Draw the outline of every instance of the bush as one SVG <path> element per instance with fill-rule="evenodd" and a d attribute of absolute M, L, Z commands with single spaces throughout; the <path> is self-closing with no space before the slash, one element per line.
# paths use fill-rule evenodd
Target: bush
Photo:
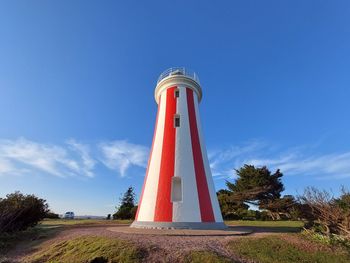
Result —
<path fill-rule="evenodd" d="M 54 213 L 50 211 L 46 213 L 45 218 L 52 219 L 59 219 L 59 217 L 60 219 L 59 214 Z"/>
<path fill-rule="evenodd" d="M 335 234 L 325 235 L 318 231 L 314 229 L 304 229 L 301 233 L 303 234 L 302 235 L 309 239 L 316 241 L 323 244 L 330 245 L 337 245 L 342 246 L 350 250 L 350 240 L 349 240 L 343 236 L 337 235 Z"/>
<path fill-rule="evenodd" d="M 113 215 L 113 219 L 119 219 L 123 220 L 130 219 L 135 219 L 136 212 L 137 210 L 137 206 L 135 206 L 131 208 L 129 207 L 122 207 L 114 214 Z"/>
<path fill-rule="evenodd" d="M 323 235 L 331 236 L 332 234 L 344 236 L 350 241 L 350 193 L 342 189 L 342 194 L 339 198 L 335 198 L 328 192 L 324 190 L 322 191 L 312 187 L 306 189 L 304 195 L 300 197 L 303 217 L 308 220 L 307 227 L 315 229 Z"/>
<path fill-rule="evenodd" d="M 127 207 L 123 207 L 121 208 L 114 214 L 113 215 L 113 219 L 119 219 L 123 220 L 127 219 L 131 219 L 132 215 L 131 214 L 131 208 Z"/>
<path fill-rule="evenodd" d="M 48 212 L 48 205 L 44 199 L 41 199 L 33 195 L 24 195 L 19 192 L 15 192 L 6 196 L 6 198 L 0 199 L 0 233 L 8 233 L 21 230 L 24 230 L 29 227 L 34 226 L 41 220 L 44 219 Z"/>

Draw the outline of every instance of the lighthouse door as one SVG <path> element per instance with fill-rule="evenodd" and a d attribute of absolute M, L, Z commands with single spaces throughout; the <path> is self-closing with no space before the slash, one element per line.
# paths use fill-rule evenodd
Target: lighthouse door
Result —
<path fill-rule="evenodd" d="M 176 176 L 172 177 L 171 197 L 171 201 L 174 202 L 181 202 L 182 200 L 182 184 L 181 177 L 174 177 Z"/>

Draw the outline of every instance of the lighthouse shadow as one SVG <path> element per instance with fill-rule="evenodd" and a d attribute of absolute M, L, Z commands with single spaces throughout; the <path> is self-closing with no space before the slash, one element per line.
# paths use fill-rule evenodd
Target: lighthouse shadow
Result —
<path fill-rule="evenodd" d="M 185 236 L 194 237 L 223 236 L 244 236 L 249 235 L 253 233 L 253 230 L 245 227 L 235 226 L 230 226 L 225 229 L 215 230 L 208 230 L 200 229 L 202 230 L 195 229 L 197 230 L 191 229 L 177 229 L 167 230 L 162 233 L 163 235 L 172 236 Z"/>
<path fill-rule="evenodd" d="M 144 235 L 161 236 L 196 236 L 200 237 L 201 236 L 242 236 L 251 234 L 253 230 L 247 229 L 244 227 L 229 227 L 225 229 L 212 230 L 198 229 L 158 229 L 152 228 L 154 229 L 148 228 L 150 229 L 144 228 L 131 228 L 127 226 L 123 226 L 121 227 L 111 227 L 106 229 L 110 231 L 128 234 Z"/>
<path fill-rule="evenodd" d="M 246 236 L 257 233 L 297 233 L 301 231 L 300 227 L 265 227 L 255 226 L 229 226 L 225 229 L 219 230 L 201 230 L 181 229 L 183 230 L 177 229 L 165 231 L 161 234 L 169 236 L 199 236 L 197 237 L 204 236 Z"/>
<path fill-rule="evenodd" d="M 232 231 L 242 231 L 254 233 L 297 233 L 301 231 L 303 229 L 300 227 L 280 226 L 229 226 L 228 229 Z"/>

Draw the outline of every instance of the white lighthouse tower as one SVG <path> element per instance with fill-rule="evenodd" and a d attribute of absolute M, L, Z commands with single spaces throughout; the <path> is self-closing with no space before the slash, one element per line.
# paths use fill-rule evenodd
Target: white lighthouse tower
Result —
<path fill-rule="evenodd" d="M 223 221 L 214 186 L 203 137 L 200 122 L 198 105 L 202 96 L 202 92 L 197 75 L 183 68 L 172 68 L 160 74 L 155 91 L 155 99 L 158 105 L 158 111 L 152 147 L 138 209 L 135 220 L 131 226 L 143 228 L 177 228 L 200 229 L 222 229 L 226 227 Z"/>

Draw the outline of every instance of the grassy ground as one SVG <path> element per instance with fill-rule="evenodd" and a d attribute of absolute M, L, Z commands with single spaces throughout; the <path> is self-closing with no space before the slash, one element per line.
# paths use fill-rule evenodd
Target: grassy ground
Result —
<path fill-rule="evenodd" d="M 74 225 L 99 224 L 112 224 L 110 225 L 117 224 L 128 224 L 132 223 L 132 220 L 105 220 L 87 219 L 44 219 L 44 220 L 40 222 L 40 225 L 46 226 L 50 226 L 55 225 L 57 226 L 61 225 L 65 226 L 66 225 Z"/>
<path fill-rule="evenodd" d="M 139 262 L 142 256 L 142 252 L 131 243 L 126 241 L 113 238 L 101 237 L 80 237 L 74 239 L 58 242 L 51 245 L 43 250 L 41 250 L 23 260 L 27 262 L 35 263 L 40 262 L 52 262 L 69 263 L 74 262 L 78 263 L 89 262 L 101 263 L 106 262 Z"/>
<path fill-rule="evenodd" d="M 289 233 L 300 232 L 303 226 L 304 226 L 304 222 L 300 221 L 256 221 L 236 220 L 234 221 L 225 221 L 226 224 L 230 226 L 244 226 L 251 227 L 258 232 L 259 232 L 259 228 L 263 228 L 265 230 L 269 230 L 270 232 L 285 233 Z"/>
<path fill-rule="evenodd" d="M 67 220 L 65 219 L 45 219 L 36 226 L 28 229 L 24 231 L 17 232 L 9 234 L 5 233 L 0 234 L 0 262 L 4 261 L 3 255 L 8 251 L 14 247 L 19 243 L 26 243 L 30 246 L 34 246 L 43 241 L 54 237 L 54 235 L 66 227 L 72 226 L 87 225 L 126 224 L 132 223 L 130 220 L 104 220 L 82 219 Z"/>
<path fill-rule="evenodd" d="M 10 250 L 18 244 L 18 243 L 23 242 L 30 244 L 30 246 L 34 246 L 46 239 L 51 238 L 60 230 L 57 228 L 52 228 L 48 227 L 44 228 L 38 227 L 33 227 L 26 229 L 28 230 L 12 233 L 4 233 L 0 234 L 0 262 L 6 262 L 6 258 L 4 255 Z"/>
<path fill-rule="evenodd" d="M 40 225 L 46 226 L 59 225 L 75 225 L 96 224 L 131 224 L 133 220 L 108 220 L 86 219 L 46 219 L 42 221 L 41 220 Z M 229 221 L 225 221 L 225 224 L 235 226 L 241 226 L 264 227 L 282 227 L 301 228 L 305 224 L 301 221 L 261 221 L 255 220 L 257 221 L 249 220 L 233 220 Z"/>
<path fill-rule="evenodd" d="M 220 256 L 213 252 L 203 251 L 192 251 L 184 258 L 184 262 L 189 263 L 226 263 L 231 262 L 233 261 L 224 257 Z"/>
<path fill-rule="evenodd" d="M 139 262 L 146 251 L 153 253 L 145 244 L 137 248 L 131 241 L 121 240 L 119 236 L 115 237 L 92 235 L 66 240 L 58 238 L 61 230 L 74 231 L 78 229 L 95 229 L 99 225 L 107 227 L 114 224 L 127 224 L 132 221 L 82 220 L 61 220 L 44 220 L 37 226 L 16 234 L 8 235 L 0 235 L 0 255 L 19 243 L 20 247 L 29 251 L 33 248 L 40 249 L 34 254 L 28 253 L 25 261 L 32 262 Z M 306 263 L 311 262 L 326 263 L 337 263 L 350 262 L 350 252 L 342 248 L 318 243 L 308 239 L 299 233 L 289 233 L 301 230 L 304 222 L 292 221 L 226 221 L 228 225 L 252 227 L 258 234 L 250 236 L 233 238 L 225 248 L 238 258 L 250 261 L 265 263 L 288 263 L 295 262 Z M 206 263 L 217 262 L 233 262 L 233 260 L 209 250 L 204 249 L 191 251 L 180 262 L 202 262 Z M 40 245 L 47 240 L 54 241 L 49 245 Z M 0 257 L 0 263 L 7 259 Z M 278 231 L 268 231 L 271 229 L 278 229 Z M 277 232 L 272 235 L 268 232 Z M 264 232 L 258 230 L 265 230 L 269 230 Z M 17 246 L 15 251 L 19 251 Z"/>
<path fill-rule="evenodd" d="M 229 225 L 248 226 L 275 227 L 298 227 L 300 228 L 305 224 L 301 221 L 267 221 L 239 220 L 235 220 L 231 221 L 225 221 L 225 223 Z"/>
<path fill-rule="evenodd" d="M 237 240 L 231 241 L 228 245 L 231 251 L 235 254 L 245 259 L 255 261 L 253 262 L 268 263 L 293 263 L 297 262 L 310 263 L 350 263 L 350 253 L 344 249 L 324 246 L 316 243 L 306 242 L 306 240 L 302 238 L 300 234 L 290 234 L 287 236 L 268 236 L 260 238 L 241 238 Z"/>

